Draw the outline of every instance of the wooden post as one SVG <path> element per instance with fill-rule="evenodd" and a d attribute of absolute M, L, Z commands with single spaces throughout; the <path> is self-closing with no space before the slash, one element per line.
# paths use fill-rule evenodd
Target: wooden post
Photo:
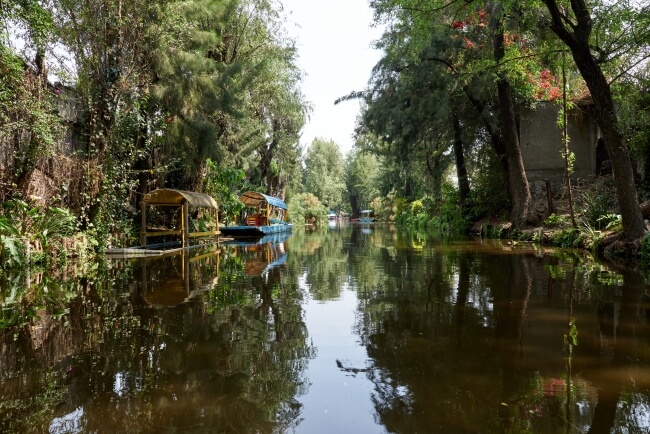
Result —
<path fill-rule="evenodd" d="M 182 245 L 183 249 L 189 245 L 189 204 L 185 199 L 182 206 L 183 224 Z"/>
<path fill-rule="evenodd" d="M 180 207 L 180 221 L 181 241 L 181 247 L 184 247 L 185 237 L 185 232 L 184 225 L 185 221 L 184 214 L 184 207 L 182 204 Z"/>
<path fill-rule="evenodd" d="M 213 210 L 214 214 L 215 226 L 215 242 L 219 242 L 220 231 L 219 226 L 218 214 L 218 210 Z"/>
<path fill-rule="evenodd" d="M 551 184 L 549 180 L 545 180 L 546 188 L 547 201 L 548 205 L 549 215 L 555 213 L 555 208 L 553 202 L 553 198 Z"/>
<path fill-rule="evenodd" d="M 141 202 L 141 226 L 140 239 L 140 243 L 142 247 L 145 247 L 147 243 L 146 230 L 146 203 L 143 196 L 143 198 Z"/>

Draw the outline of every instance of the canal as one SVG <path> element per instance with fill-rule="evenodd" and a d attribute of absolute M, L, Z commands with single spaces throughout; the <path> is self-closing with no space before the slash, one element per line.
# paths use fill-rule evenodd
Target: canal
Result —
<path fill-rule="evenodd" d="M 335 225 L 314 232 L 295 230 L 291 236 L 252 243 L 235 243 L 156 258 L 112 259 L 80 269 L 2 274 L 0 329 L 0 432 L 7 433 L 616 433 L 647 433 L 650 429 L 650 288 L 647 276 L 618 264 L 595 261 L 587 252 L 540 248 L 529 244 L 484 240 L 444 240 L 403 232 L 389 225 Z"/>

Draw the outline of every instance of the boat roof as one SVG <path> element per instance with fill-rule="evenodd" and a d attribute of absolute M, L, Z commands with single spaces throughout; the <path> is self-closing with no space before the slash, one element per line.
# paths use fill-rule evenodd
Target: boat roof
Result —
<path fill-rule="evenodd" d="M 150 205 L 181 205 L 185 199 L 191 207 L 218 209 L 219 208 L 215 200 L 209 195 L 202 193 L 172 189 L 157 189 L 144 196 L 144 202 Z"/>
<path fill-rule="evenodd" d="M 283 209 L 287 209 L 286 205 L 281 199 L 253 191 L 249 191 L 242 194 L 239 199 L 244 205 L 258 207 L 261 203 L 266 202 L 271 205 Z"/>
<path fill-rule="evenodd" d="M 371 209 L 367 209 L 369 210 L 362 210 L 361 212 L 362 214 L 367 213 L 365 214 L 370 213 L 371 213 L 374 211 Z"/>

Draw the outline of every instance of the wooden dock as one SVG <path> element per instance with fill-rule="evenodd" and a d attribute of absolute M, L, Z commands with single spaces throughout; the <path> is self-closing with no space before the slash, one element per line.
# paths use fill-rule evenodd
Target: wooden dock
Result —
<path fill-rule="evenodd" d="M 173 255 L 181 252 L 216 246 L 224 242 L 232 241 L 234 238 L 226 237 L 220 237 L 218 242 L 210 242 L 202 243 L 186 247 L 182 247 L 180 242 L 161 243 L 148 245 L 144 247 L 138 246 L 123 248 L 105 249 L 105 255 L 107 258 L 118 259 L 124 259 L 146 257 L 153 257 L 169 255 Z"/>

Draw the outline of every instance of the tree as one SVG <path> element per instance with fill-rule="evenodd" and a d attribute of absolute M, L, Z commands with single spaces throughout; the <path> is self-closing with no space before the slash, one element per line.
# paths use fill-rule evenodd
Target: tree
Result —
<path fill-rule="evenodd" d="M 363 209 L 367 209 L 372 201 L 379 195 L 378 181 L 379 173 L 379 162 L 377 158 L 374 154 L 355 148 L 347 155 L 345 167 L 345 179 L 348 199 L 353 215 L 359 215 Z"/>
<path fill-rule="evenodd" d="M 556 0 L 543 0 L 551 15 L 550 28 L 566 45 L 570 50 L 574 60 L 589 90 L 595 106 L 594 115 L 603 135 L 611 159 L 619 208 L 621 213 L 624 238 L 629 241 L 637 240 L 644 236 L 646 228 L 638 203 L 633 171 L 628 150 L 619 125 L 610 85 L 600 65 L 613 53 L 607 49 L 613 46 L 603 47 L 593 40 L 594 20 L 592 16 L 592 10 L 584 0 L 572 0 L 569 7 L 562 7 Z M 647 27 L 643 32 L 644 40 L 649 41 Z M 615 39 L 604 39 L 616 46 Z M 627 31 L 623 31 L 619 36 L 626 36 Z M 649 11 L 644 11 L 646 18 Z"/>
<path fill-rule="evenodd" d="M 10 186 L 17 185 L 19 193 L 25 193 L 28 189 L 27 184 L 40 159 L 51 156 L 58 149 L 62 136 L 61 120 L 56 114 L 57 109 L 55 96 L 47 86 L 47 77 L 45 65 L 45 46 L 52 38 L 54 28 L 50 11 L 37 1 L 13 1 L 0 4 L 0 24 L 4 30 L 0 34 L 0 151 L 10 157 L 6 163 L 3 179 L 2 196 L 15 195 L 14 191 L 8 192 Z M 12 50 L 7 29 L 13 29 L 24 41 L 24 52 L 33 57 L 28 60 L 19 56 Z"/>
<path fill-rule="evenodd" d="M 344 172 L 344 163 L 342 154 L 337 144 L 330 140 L 325 140 L 321 138 L 315 138 L 307 150 L 307 154 L 305 160 L 304 183 L 305 192 L 311 193 L 318 197 L 323 204 L 331 209 L 339 209 L 342 205 L 343 194 L 345 189 Z"/>
<path fill-rule="evenodd" d="M 531 221 L 531 196 L 522 156 L 517 129 L 514 99 L 511 84 L 506 70 L 500 69 L 497 75 L 497 88 L 499 105 L 500 133 L 505 149 L 504 157 L 507 162 L 508 187 L 512 204 L 511 215 L 511 221 L 515 227 L 522 227 Z M 505 37 L 503 7 L 498 1 L 492 4 L 490 27 L 492 31 L 493 55 L 498 67 L 505 57 Z"/>

